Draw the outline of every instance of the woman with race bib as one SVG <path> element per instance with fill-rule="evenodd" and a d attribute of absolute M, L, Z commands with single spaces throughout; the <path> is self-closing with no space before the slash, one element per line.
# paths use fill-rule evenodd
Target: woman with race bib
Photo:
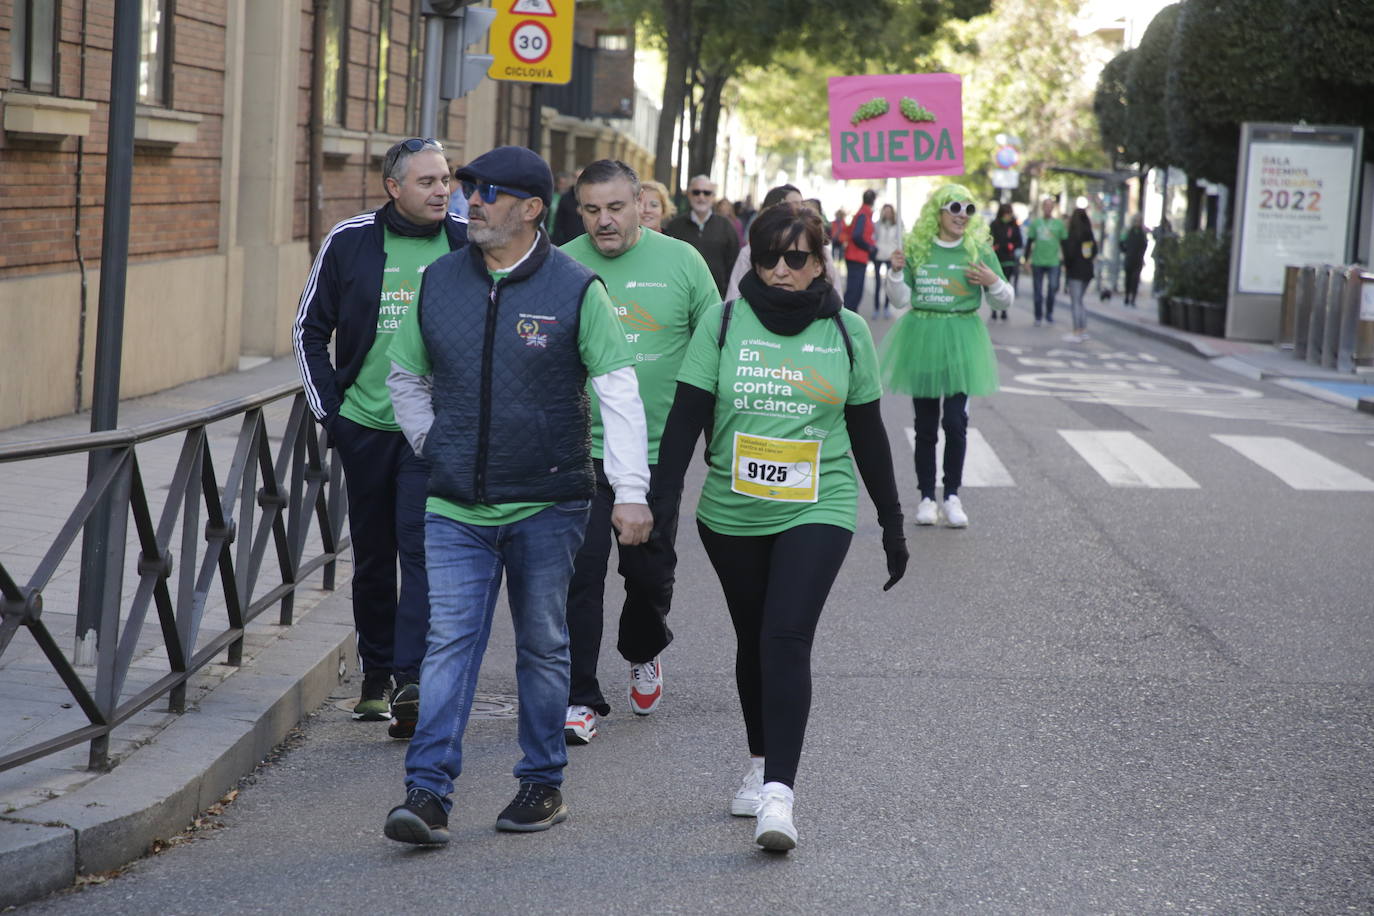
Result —
<path fill-rule="evenodd" d="M 891 587 L 903 575 L 908 557 L 889 445 L 879 409 L 881 390 L 876 352 L 865 320 L 842 308 L 839 296 L 823 274 L 824 228 L 819 216 L 805 206 L 784 202 L 761 212 L 749 231 L 753 269 L 740 280 L 741 297 L 710 308 L 700 320 L 679 372 L 677 393 L 664 430 L 652 502 L 678 495 L 698 437 L 710 428 L 709 468 L 699 501 L 697 521 L 702 542 L 721 583 L 737 637 L 736 676 L 751 761 L 742 785 L 730 801 L 731 814 L 756 817 L 754 841 L 766 849 L 786 851 L 798 842 L 792 816 L 793 788 L 810 706 L 810 654 L 819 616 L 855 531 L 858 496 L 855 462 L 878 513 Z"/>
<path fill-rule="evenodd" d="M 998 389 L 996 355 L 979 311 L 984 295 L 994 309 L 1007 309 L 1014 298 L 992 246 L 989 225 L 978 212 L 968 189 L 953 183 L 938 189 L 925 204 L 902 249 L 893 255 L 887 290 L 894 307 L 912 306 L 884 340 L 881 373 L 887 389 L 913 396 L 915 437 L 914 460 L 921 499 L 916 512 L 916 525 L 935 525 L 941 510 L 936 501 L 936 449 L 939 428 L 945 431 L 943 514 L 949 527 L 964 528 L 969 522 L 958 495 L 966 450 L 969 396 L 989 395 Z"/>

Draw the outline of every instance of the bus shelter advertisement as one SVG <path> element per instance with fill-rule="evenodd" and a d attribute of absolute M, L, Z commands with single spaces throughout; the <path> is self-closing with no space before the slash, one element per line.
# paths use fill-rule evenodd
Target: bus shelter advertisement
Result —
<path fill-rule="evenodd" d="M 956 74 L 877 75 L 835 77 L 828 80 L 829 114 L 833 177 L 837 179 L 880 178 L 964 173 L 963 152 L 961 78 Z"/>
<path fill-rule="evenodd" d="M 1286 265 L 1344 264 L 1350 256 L 1352 210 L 1359 137 L 1351 128 L 1305 128 L 1286 125 L 1247 125 L 1249 142 L 1244 181 L 1237 292 L 1255 294 L 1280 294 L 1283 290 Z"/>

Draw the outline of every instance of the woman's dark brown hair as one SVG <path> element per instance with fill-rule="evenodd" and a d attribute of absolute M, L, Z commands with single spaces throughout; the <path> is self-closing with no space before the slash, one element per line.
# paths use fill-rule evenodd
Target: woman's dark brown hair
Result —
<path fill-rule="evenodd" d="M 781 203 L 760 212 L 749 229 L 749 241 L 751 248 L 751 260 L 756 266 L 761 257 L 769 253 L 779 253 L 789 249 L 798 238 L 805 234 L 813 257 L 822 258 L 825 244 L 825 230 L 820 218 L 812 209 L 802 204 Z"/>

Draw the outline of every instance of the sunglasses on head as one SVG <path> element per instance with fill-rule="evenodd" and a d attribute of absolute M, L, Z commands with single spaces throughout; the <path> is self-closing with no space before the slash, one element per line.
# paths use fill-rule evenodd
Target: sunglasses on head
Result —
<path fill-rule="evenodd" d="M 434 138 L 410 138 L 400 142 L 399 146 L 410 153 L 415 153 L 420 151 L 427 146 L 431 146 L 441 150 L 443 149 L 442 144 Z"/>
<path fill-rule="evenodd" d="M 711 196 L 715 193 L 713 190 L 705 189 L 691 189 L 690 194 L 694 196 Z"/>
<path fill-rule="evenodd" d="M 765 252 L 756 259 L 756 264 L 766 270 L 772 270 L 781 258 L 790 270 L 800 270 L 806 265 L 812 256 L 811 252 L 794 249 L 780 252 Z"/>
<path fill-rule="evenodd" d="M 483 201 L 489 204 L 496 202 L 498 194 L 503 193 L 522 199 L 533 197 L 532 193 L 523 190 L 490 183 L 462 180 L 460 184 L 465 198 L 470 198 L 474 192 L 479 192 Z"/>
<path fill-rule="evenodd" d="M 956 216 L 963 215 L 972 216 L 976 211 L 976 206 L 973 202 L 961 203 L 957 201 L 953 201 L 944 205 L 941 209 L 950 213 Z"/>

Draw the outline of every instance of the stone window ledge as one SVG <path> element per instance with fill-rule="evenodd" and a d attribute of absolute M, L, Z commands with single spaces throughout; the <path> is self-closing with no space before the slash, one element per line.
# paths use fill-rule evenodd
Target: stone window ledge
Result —
<path fill-rule="evenodd" d="M 0 92 L 0 102 L 3 106 L 3 130 L 13 138 L 49 142 L 60 142 L 70 137 L 84 137 L 89 135 L 91 114 L 97 107 L 93 102 L 18 91 Z"/>
<path fill-rule="evenodd" d="M 349 130 L 335 126 L 324 126 L 322 147 L 324 155 L 329 157 L 350 158 L 356 156 L 366 156 L 368 149 L 368 139 L 369 135 L 365 132 Z"/>
<path fill-rule="evenodd" d="M 192 143 L 197 140 L 199 125 L 203 119 L 203 115 L 140 104 L 135 107 L 134 141 L 136 145 L 148 147 L 170 147 L 183 143 Z"/>

